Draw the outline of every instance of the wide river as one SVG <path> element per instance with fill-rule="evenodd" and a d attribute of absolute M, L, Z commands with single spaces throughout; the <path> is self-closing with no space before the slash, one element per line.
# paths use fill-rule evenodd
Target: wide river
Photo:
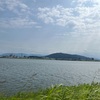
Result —
<path fill-rule="evenodd" d="M 91 83 L 92 81 L 99 82 L 100 82 L 100 62 L 76 61 L 68 61 L 50 60 L 41 60 L 23 59 L 6 59 L 0 58 L 0 93 L 10 94 L 14 94 L 14 93 L 22 91 L 33 91 L 31 90 L 37 91 L 35 90 L 46 88 L 52 85 L 58 84 L 71 85 L 76 85 L 82 83 Z"/>

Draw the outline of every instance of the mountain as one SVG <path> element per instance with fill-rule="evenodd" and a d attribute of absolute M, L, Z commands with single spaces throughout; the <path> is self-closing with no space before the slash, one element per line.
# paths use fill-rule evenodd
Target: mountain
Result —
<path fill-rule="evenodd" d="M 59 53 L 55 53 L 45 56 L 38 54 L 32 54 L 18 53 L 4 53 L 6 54 L 2 54 L 0 57 L 1 58 L 23 58 L 36 59 L 50 59 L 63 60 L 70 60 L 77 61 L 75 60 L 80 61 L 82 60 L 83 61 L 90 61 L 95 59 L 93 58 L 91 58 L 79 55 L 74 54 L 72 55 L 73 54 Z"/>
<path fill-rule="evenodd" d="M 85 57 L 85 56 L 78 55 L 74 54 L 76 55 L 62 53 L 54 53 L 49 55 L 48 55 L 45 57 L 52 58 L 58 60 L 94 60 L 94 58 Z"/>

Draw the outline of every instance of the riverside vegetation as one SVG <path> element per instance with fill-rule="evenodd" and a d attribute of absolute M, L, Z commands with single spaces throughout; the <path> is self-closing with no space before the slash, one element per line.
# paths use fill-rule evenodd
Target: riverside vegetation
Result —
<path fill-rule="evenodd" d="M 8 97 L 1 95 L 0 96 L 0 100 L 100 100 L 100 84 L 98 83 L 94 83 L 94 82 L 90 84 L 80 84 L 76 86 L 77 85 L 72 86 L 68 86 L 60 85 L 51 86 L 51 87 L 44 90 L 41 90 L 37 92 L 22 92 L 18 93 L 15 95 Z"/>

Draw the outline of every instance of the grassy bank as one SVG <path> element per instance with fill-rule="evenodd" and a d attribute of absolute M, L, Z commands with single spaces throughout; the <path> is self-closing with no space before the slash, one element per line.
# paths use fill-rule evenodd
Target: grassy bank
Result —
<path fill-rule="evenodd" d="M 9 97 L 4 96 L 0 95 L 0 100 L 100 100 L 100 84 L 98 83 L 94 83 L 90 84 L 83 84 L 76 86 L 67 86 L 59 85 L 53 86 L 44 90 L 38 91 L 38 92 L 18 93 L 16 95 Z"/>

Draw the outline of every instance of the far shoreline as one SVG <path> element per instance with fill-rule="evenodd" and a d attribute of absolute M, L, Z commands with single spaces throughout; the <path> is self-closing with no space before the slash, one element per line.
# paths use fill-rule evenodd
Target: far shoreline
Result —
<path fill-rule="evenodd" d="M 14 58 L 10 57 L 12 58 L 8 57 L 0 57 L 0 59 L 20 59 L 18 60 L 22 59 L 26 60 L 24 59 L 29 60 L 49 60 L 62 61 L 75 61 L 78 62 L 76 61 L 85 62 L 100 62 L 100 60 L 70 60 L 60 59 L 48 58 L 44 59 L 46 58 Z"/>

